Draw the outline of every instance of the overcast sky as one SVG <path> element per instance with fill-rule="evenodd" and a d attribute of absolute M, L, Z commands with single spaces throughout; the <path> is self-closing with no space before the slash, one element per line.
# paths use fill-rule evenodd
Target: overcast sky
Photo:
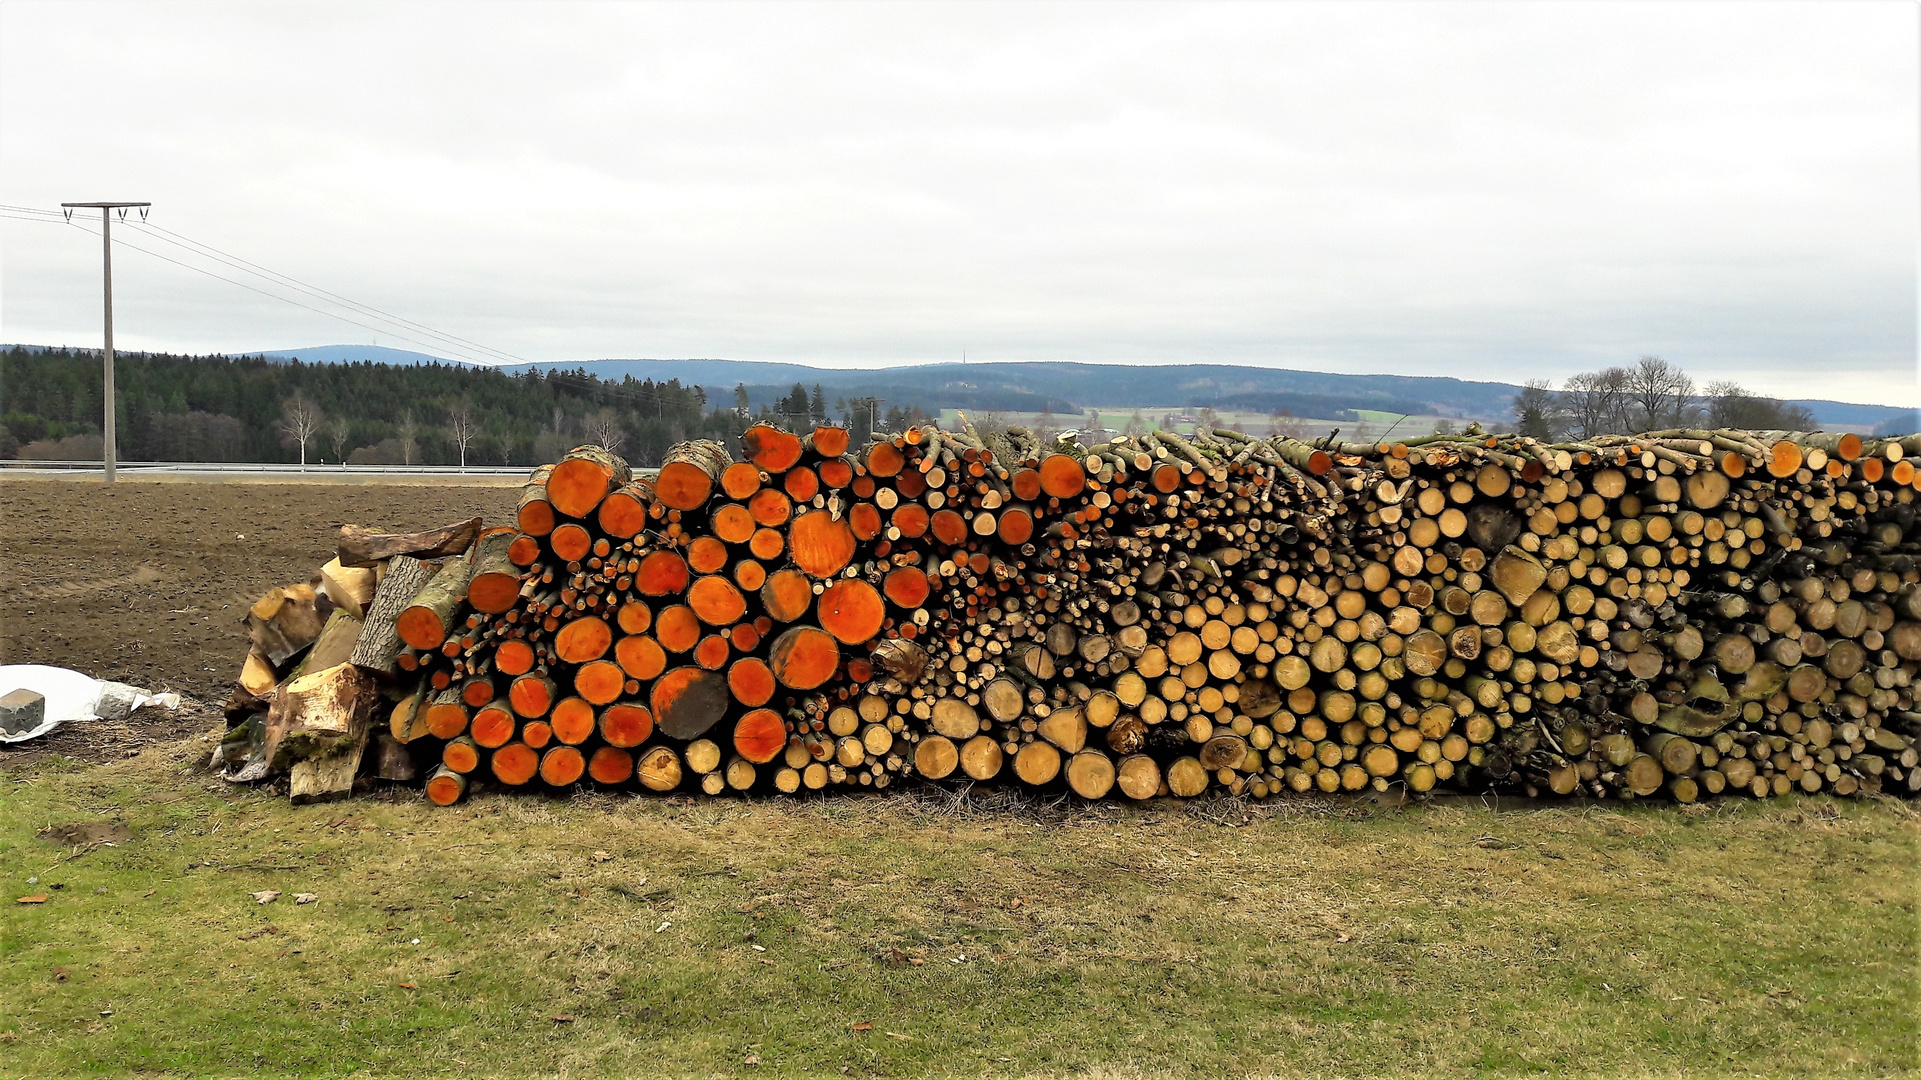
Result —
<path fill-rule="evenodd" d="M 480 3 L 105 4 L 12 0 L 0 7 L 0 203 L 45 208 L 80 199 L 150 199 L 155 224 L 350 298 L 528 359 L 711 357 L 867 366 L 957 359 L 1212 362 L 1521 381 L 1660 354 L 1704 379 L 1733 376 L 1769 393 L 1921 405 L 1916 381 L 1918 8 L 1912 3 L 909 5 Z M 124 250 L 116 255 L 117 343 L 126 348 L 228 351 L 373 341 L 374 333 Z M 69 226 L 0 219 L 0 341 L 98 346 L 99 241 Z M 128 229 L 131 242 L 237 276 Z"/>

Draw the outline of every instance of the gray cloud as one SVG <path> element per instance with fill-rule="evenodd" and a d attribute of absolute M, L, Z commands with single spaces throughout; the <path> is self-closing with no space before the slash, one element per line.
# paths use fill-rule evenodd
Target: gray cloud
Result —
<path fill-rule="evenodd" d="M 158 224 L 371 304 L 532 359 L 695 355 L 865 365 L 948 359 L 1194 361 L 1515 379 L 1662 354 L 1705 378 L 1731 376 L 1776 393 L 1921 404 L 1916 378 L 1917 9 L 1897 4 L 886 6 L 555 4 L 247 5 L 15 3 L 0 12 L 0 202 L 46 206 L 77 198 L 151 198 Z M 370 334 L 132 253 L 118 257 L 119 339 L 129 347 L 232 350 L 369 339 Z M 98 337 L 97 242 L 71 229 L 4 220 L 4 339 L 89 344 Z"/>

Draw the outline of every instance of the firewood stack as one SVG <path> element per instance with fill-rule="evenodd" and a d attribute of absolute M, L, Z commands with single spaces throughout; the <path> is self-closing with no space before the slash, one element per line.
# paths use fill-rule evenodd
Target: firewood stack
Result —
<path fill-rule="evenodd" d="M 401 780 L 425 773 L 429 799 L 452 804 L 476 784 L 565 788 L 579 783 L 707 792 L 884 788 L 908 778 L 1010 782 L 1098 797 L 1410 789 L 1636 798 L 1921 791 L 1913 678 L 1921 655 L 1921 545 L 1915 525 L 1917 438 L 1865 446 L 1852 434 L 1670 431 L 1557 445 L 1475 432 L 1390 443 L 1261 439 L 1228 430 L 1044 446 L 1020 428 L 984 436 L 963 418 L 958 432 L 923 426 L 852 449 L 845 430 L 822 426 L 804 438 L 761 424 L 744 433 L 740 461 L 717 442 L 680 443 L 650 479 L 598 447 L 581 447 L 529 478 L 512 525 L 396 536 L 348 529 L 310 608 L 296 586 L 255 606 L 251 652 L 221 760 L 235 780 L 293 771 L 297 796 L 343 794 L 358 768 Z"/>

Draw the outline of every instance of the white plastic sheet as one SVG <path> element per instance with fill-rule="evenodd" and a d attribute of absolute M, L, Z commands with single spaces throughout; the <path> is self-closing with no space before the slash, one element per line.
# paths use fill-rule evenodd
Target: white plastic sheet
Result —
<path fill-rule="evenodd" d="M 95 679 L 74 670 L 42 665 L 0 665 L 0 695 L 19 689 L 27 689 L 45 697 L 45 717 L 39 725 L 24 732 L 13 734 L 0 733 L 0 743 L 16 743 L 45 735 L 65 723 L 100 719 L 104 715 L 120 719 L 135 709 L 150 705 L 168 709 L 177 708 L 180 698 L 174 693 L 155 694 L 143 689 Z"/>

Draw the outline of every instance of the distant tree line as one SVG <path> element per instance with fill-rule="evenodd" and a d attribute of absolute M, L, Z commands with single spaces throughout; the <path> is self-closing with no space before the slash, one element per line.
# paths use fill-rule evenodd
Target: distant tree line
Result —
<path fill-rule="evenodd" d="M 825 394 L 798 386 L 777 411 L 764 407 L 750 417 L 740 387 L 731 406 L 709 404 L 704 389 L 672 380 L 601 381 L 582 370 L 509 372 L 453 365 L 318 364 L 247 357 L 122 353 L 117 356 L 117 444 L 122 460 L 519 465 L 550 461 L 580 442 L 600 442 L 642 466 L 656 465 L 672 443 L 691 438 L 731 439 L 757 418 L 796 428 L 828 418 Z M 92 459 L 101 457 L 102 382 L 99 353 L 87 350 L 36 350 L 17 347 L 0 353 L 0 458 Z M 926 418 L 918 409 L 880 409 L 872 399 L 836 400 L 832 418 L 855 428 L 861 438 Z"/>
<path fill-rule="evenodd" d="M 1547 379 L 1529 380 L 1513 401 L 1513 413 L 1519 433 L 1546 440 L 1583 439 L 1601 435 L 1683 428 L 1732 428 L 1805 431 L 1819 426 L 1807 408 L 1750 392 L 1734 381 L 1713 381 L 1697 390 L 1694 380 L 1679 367 L 1657 357 L 1645 356 L 1632 366 L 1618 366 L 1571 376 L 1557 391 Z"/>

